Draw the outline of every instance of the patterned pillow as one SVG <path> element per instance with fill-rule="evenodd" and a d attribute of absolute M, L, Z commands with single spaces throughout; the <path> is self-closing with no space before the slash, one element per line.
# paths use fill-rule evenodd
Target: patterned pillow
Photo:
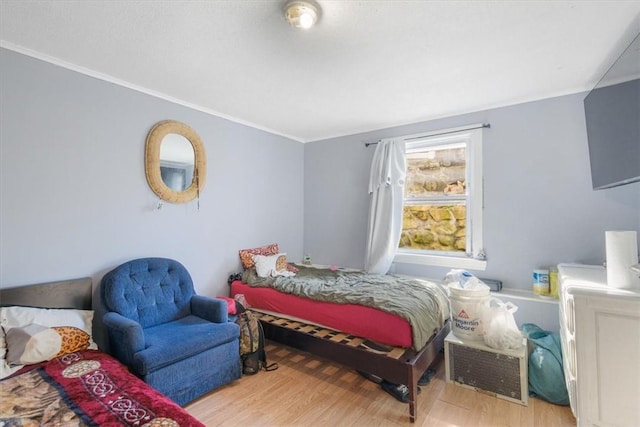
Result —
<path fill-rule="evenodd" d="M 78 328 L 70 326 L 64 326 L 60 327 L 55 327 L 51 328 L 62 338 L 61 350 L 53 357 L 57 357 L 68 354 L 88 349 L 91 344 L 91 336 L 82 330 Z"/>
<path fill-rule="evenodd" d="M 78 351 L 85 350 L 89 347 L 91 337 L 85 332 L 78 328 L 72 327 L 57 327 L 49 328 L 36 324 L 32 324 L 10 329 L 6 334 L 7 354 L 6 358 L 9 365 L 27 365 L 46 361 L 60 356 Z"/>
<path fill-rule="evenodd" d="M 287 261 L 286 255 L 287 254 L 283 253 L 278 255 L 275 266 L 276 267 L 276 271 L 279 271 L 286 270 L 288 266 Z"/>
<path fill-rule="evenodd" d="M 6 356 L 7 361 L 11 366 L 34 364 L 52 359 L 60 350 L 62 341 L 61 337 L 53 330 L 44 326 L 36 324 L 32 324 L 21 327 L 11 328 L 6 334 L 7 353 Z"/>
<path fill-rule="evenodd" d="M 279 253 L 278 243 L 275 243 L 257 248 L 239 250 L 239 254 L 242 265 L 245 270 L 252 268 L 256 265 L 253 260 L 253 255 L 257 255 L 268 256 L 275 255 Z"/>

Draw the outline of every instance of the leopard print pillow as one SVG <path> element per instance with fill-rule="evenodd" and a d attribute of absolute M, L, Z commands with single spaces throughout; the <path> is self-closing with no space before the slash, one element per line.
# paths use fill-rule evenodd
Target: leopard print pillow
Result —
<path fill-rule="evenodd" d="M 279 254 L 279 255 L 276 261 L 276 271 L 281 271 L 287 269 L 288 263 L 287 265 L 287 261 L 286 254 Z"/>
<path fill-rule="evenodd" d="M 64 326 L 62 327 L 53 327 L 52 329 L 62 337 L 61 350 L 53 357 L 58 357 L 67 354 L 85 350 L 89 347 L 91 336 L 79 328 L 68 326 Z"/>

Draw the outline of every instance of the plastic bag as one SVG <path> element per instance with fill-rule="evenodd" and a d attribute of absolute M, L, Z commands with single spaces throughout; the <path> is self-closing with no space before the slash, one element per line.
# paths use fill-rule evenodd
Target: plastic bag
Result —
<path fill-rule="evenodd" d="M 445 275 L 444 279 L 444 283 L 451 287 L 469 290 L 477 290 L 482 289 L 486 287 L 488 290 L 488 286 L 483 282 L 472 274 L 465 270 L 459 269 L 452 269 Z"/>
<path fill-rule="evenodd" d="M 504 350 L 515 350 L 523 347 L 523 336 L 518 328 L 513 314 L 519 308 L 510 302 L 505 303 L 497 298 L 493 297 L 488 299 L 483 315 L 484 340 L 485 344 L 493 348 Z"/>
<path fill-rule="evenodd" d="M 532 396 L 537 396 L 549 402 L 560 405 L 569 405 L 570 401 L 566 385 L 564 372 L 561 346 L 559 334 L 543 330 L 535 324 L 523 324 L 522 329 L 532 347 L 528 360 L 528 372 L 529 394 Z"/>

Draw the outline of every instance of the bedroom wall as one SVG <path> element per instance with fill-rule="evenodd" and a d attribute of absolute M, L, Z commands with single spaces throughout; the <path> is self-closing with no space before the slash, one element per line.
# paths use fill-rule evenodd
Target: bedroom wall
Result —
<path fill-rule="evenodd" d="M 478 275 L 502 279 L 506 287 L 529 290 L 532 268 L 563 262 L 601 263 L 604 257 L 604 231 L 610 229 L 640 229 L 640 183 L 597 192 L 591 190 L 581 94 L 304 144 L 181 106 L 7 50 L 0 50 L 0 288 L 90 275 L 96 285 L 108 270 L 129 259 L 147 256 L 163 256 L 179 259 L 190 270 L 199 292 L 209 295 L 226 293 L 226 276 L 240 268 L 236 250 L 277 241 L 290 259 L 297 260 L 309 253 L 315 263 L 363 267 L 368 209 L 367 180 L 374 147 L 364 148 L 364 143 L 387 137 L 490 121 L 484 140 L 485 189 L 485 246 L 489 258 L 488 269 Z M 199 132 L 207 150 L 208 175 L 198 211 L 195 203 L 157 207 L 158 201 L 148 187 L 144 174 L 144 141 L 149 128 L 158 121 L 169 118 L 183 121 Z M 441 278 L 448 270 L 396 264 L 397 273 Z"/>
<path fill-rule="evenodd" d="M 592 191 L 583 107 L 584 93 L 561 97 L 366 133 L 305 144 L 305 220 L 304 251 L 317 263 L 363 268 L 369 201 L 367 190 L 369 169 L 375 146 L 365 148 L 364 143 L 384 138 L 486 122 L 492 126 L 484 132 L 483 146 L 484 174 L 484 244 L 488 258 L 487 271 L 474 273 L 480 276 L 502 280 L 505 287 L 530 291 L 532 269 L 563 262 L 602 263 L 604 259 L 604 231 L 614 229 L 640 230 L 640 183 L 599 191 Z M 396 273 L 442 278 L 449 269 L 395 264 Z"/>
<path fill-rule="evenodd" d="M 140 257 L 157 256 L 177 259 L 185 265 L 191 274 L 198 292 L 207 295 L 228 294 L 227 276 L 240 270 L 238 250 L 275 242 L 295 260 L 302 257 L 303 161 L 304 146 L 298 142 L 207 114 L 35 59 L 6 49 L 0 49 L 0 120 L 2 124 L 0 134 L 0 287 L 6 287 L 86 276 L 92 277 L 95 286 L 106 272 L 124 261 Z M 144 148 L 146 135 L 154 123 L 165 119 L 176 119 L 189 125 L 201 136 L 207 155 L 207 182 L 201 194 L 199 211 L 195 202 L 179 205 L 166 204 L 157 211 L 158 200 L 147 185 L 144 170 Z"/>

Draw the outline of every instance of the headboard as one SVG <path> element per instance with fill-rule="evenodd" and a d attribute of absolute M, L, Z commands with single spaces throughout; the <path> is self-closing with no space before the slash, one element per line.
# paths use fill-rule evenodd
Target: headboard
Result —
<path fill-rule="evenodd" d="M 18 305 L 23 306 L 51 308 L 68 308 L 88 310 L 92 308 L 92 282 L 91 278 L 75 279 L 9 288 L 0 289 L 0 306 Z"/>

